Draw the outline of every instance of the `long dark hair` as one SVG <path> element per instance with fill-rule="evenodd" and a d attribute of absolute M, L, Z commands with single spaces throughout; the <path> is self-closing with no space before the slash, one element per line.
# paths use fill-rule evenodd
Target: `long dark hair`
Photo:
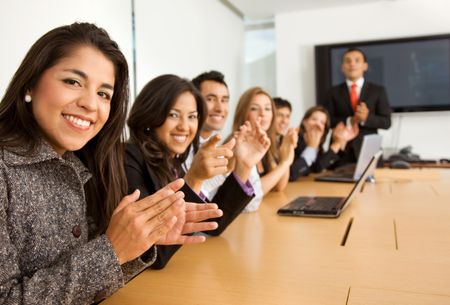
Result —
<path fill-rule="evenodd" d="M 195 153 L 198 149 L 199 141 L 199 134 L 206 117 L 206 107 L 202 98 L 199 92 L 190 81 L 177 76 L 168 74 L 157 77 L 150 81 L 142 90 L 136 98 L 131 109 L 128 120 L 128 124 L 130 131 L 130 142 L 139 146 L 148 167 L 157 181 L 154 182 L 158 188 L 163 186 L 176 178 L 175 173 L 183 177 L 182 165 L 186 159 L 192 146 Z M 163 125 L 167 118 L 169 113 L 179 96 L 186 92 L 190 92 L 194 97 L 196 101 L 198 114 L 198 129 L 193 141 L 188 147 L 184 153 L 172 159 L 168 147 L 160 140 L 156 134 L 155 129 Z"/>
<path fill-rule="evenodd" d="M 48 69 L 55 65 L 63 58 L 67 57 L 77 48 L 83 46 L 90 46 L 96 48 L 113 63 L 115 70 L 115 78 L 114 93 L 112 97 L 109 118 L 98 134 L 75 154 L 82 160 L 93 176 L 85 186 L 86 199 L 88 204 L 88 212 L 94 219 L 99 233 L 105 231 L 110 219 L 112 212 L 126 192 L 126 178 L 123 164 L 124 156 L 121 140 L 125 122 L 129 97 L 128 82 L 128 67 L 125 59 L 116 42 L 112 41 L 106 31 L 93 24 L 85 23 L 75 23 L 55 28 L 47 33 L 33 44 L 12 79 L 0 104 L 0 147 L 18 147 L 26 145 L 28 149 L 25 154 L 30 155 L 35 153 L 42 138 L 42 133 L 33 115 L 30 104 L 24 102 L 24 97 L 27 91 L 35 87 L 43 73 Z"/>
<path fill-rule="evenodd" d="M 305 130 L 304 122 L 308 119 L 316 112 L 321 112 L 325 114 L 326 116 L 326 121 L 323 135 L 322 135 L 319 146 L 319 150 L 321 151 L 324 149 L 322 148 L 327 136 L 330 129 L 330 116 L 327 110 L 322 106 L 318 105 L 319 106 L 314 106 L 308 109 L 304 115 L 300 124 L 299 132 L 303 134 L 306 129 Z"/>

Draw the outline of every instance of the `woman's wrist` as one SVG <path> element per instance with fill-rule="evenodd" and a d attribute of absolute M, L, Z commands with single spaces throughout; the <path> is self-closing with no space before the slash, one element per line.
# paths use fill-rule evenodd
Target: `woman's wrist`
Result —
<path fill-rule="evenodd" d="M 248 181 L 252 167 L 247 166 L 244 162 L 241 162 L 237 161 L 233 172 L 241 181 L 246 182 Z"/>
<path fill-rule="evenodd" d="M 339 142 L 335 141 L 333 141 L 333 142 L 330 146 L 330 148 L 333 152 L 337 154 L 341 148 L 342 146 Z"/>
<path fill-rule="evenodd" d="M 280 160 L 279 164 L 278 165 L 278 166 L 286 168 L 289 168 L 291 164 L 289 161 L 290 160 L 284 159 L 286 160 Z"/>
<path fill-rule="evenodd" d="M 199 193 L 200 193 L 203 182 L 204 181 L 199 179 L 195 177 L 194 177 L 188 172 L 183 178 L 188 186 L 195 192 L 198 194 Z"/>

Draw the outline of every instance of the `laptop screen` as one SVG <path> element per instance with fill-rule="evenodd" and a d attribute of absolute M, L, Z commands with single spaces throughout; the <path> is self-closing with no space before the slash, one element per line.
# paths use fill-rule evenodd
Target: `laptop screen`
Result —
<path fill-rule="evenodd" d="M 354 180 L 358 180 L 361 176 L 374 155 L 381 149 L 381 145 L 382 139 L 381 135 L 375 134 L 367 135 L 364 136 L 362 145 L 357 162 L 354 173 Z M 369 172 L 368 176 L 373 176 L 373 170 Z"/>
<path fill-rule="evenodd" d="M 369 174 L 374 172 L 379 159 L 382 155 L 382 151 L 380 149 L 379 151 L 375 153 L 366 166 L 363 173 L 355 184 L 350 193 L 345 200 L 342 205 L 342 206 L 341 210 L 345 209 L 347 205 L 351 202 L 355 194 L 358 189 L 361 191 L 364 184 L 367 180 Z"/>

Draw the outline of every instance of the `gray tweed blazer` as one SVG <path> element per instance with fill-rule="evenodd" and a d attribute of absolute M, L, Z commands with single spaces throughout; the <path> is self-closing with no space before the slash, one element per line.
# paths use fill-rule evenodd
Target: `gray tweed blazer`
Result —
<path fill-rule="evenodd" d="M 100 300 L 113 293 L 136 274 L 152 264 L 156 256 L 156 247 L 152 248 L 150 258 L 145 264 L 140 258 L 120 266 L 109 239 L 104 235 L 88 240 L 89 228 L 86 213 L 86 203 L 83 186 L 91 176 L 82 163 L 74 154 L 69 152 L 60 157 L 47 143 L 43 143 L 37 154 L 31 157 L 20 155 L 20 149 L 13 151 L 0 147 L 0 304 L 87 304 Z"/>

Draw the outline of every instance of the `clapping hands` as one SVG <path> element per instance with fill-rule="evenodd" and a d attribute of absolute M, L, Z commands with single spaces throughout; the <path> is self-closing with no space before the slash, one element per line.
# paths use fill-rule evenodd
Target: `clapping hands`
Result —
<path fill-rule="evenodd" d="M 357 124 L 353 124 L 351 127 L 347 127 L 343 122 L 341 122 L 336 125 L 332 132 L 332 143 L 330 147 L 331 149 L 337 153 L 340 150 L 344 150 L 346 146 L 346 144 L 357 136 L 359 132 L 359 129 Z"/>
<path fill-rule="evenodd" d="M 185 202 L 185 211 L 181 211 L 179 215 L 177 215 L 177 221 L 170 231 L 164 236 L 157 241 L 157 244 L 164 245 L 199 243 L 203 242 L 206 240 L 205 236 L 195 235 L 183 235 L 186 234 L 204 231 L 213 230 L 217 228 L 218 224 L 212 221 L 208 222 L 204 222 L 204 220 L 220 217 L 223 215 L 222 210 L 218 209 L 217 205 L 213 203 L 197 203 Z"/>
<path fill-rule="evenodd" d="M 250 170 L 263 158 L 270 146 L 271 142 L 265 131 L 261 127 L 259 119 L 255 122 L 251 123 L 247 121 L 242 125 L 240 126 L 239 130 L 234 133 L 234 137 L 236 140 L 236 145 L 234 149 L 235 159 L 234 157 L 235 164 L 234 171 L 243 181 L 247 181 Z"/>
<path fill-rule="evenodd" d="M 297 146 L 298 138 L 298 128 L 289 128 L 283 138 L 282 142 L 280 146 L 280 163 L 283 162 L 287 162 L 289 166 L 293 163 L 295 155 L 295 151 L 294 151 Z"/>
<path fill-rule="evenodd" d="M 177 191 L 183 186 L 183 179 L 178 179 L 152 195 L 139 200 L 140 192 L 137 190 L 131 194 L 124 197 L 112 214 L 110 222 L 106 231 L 106 235 L 109 239 L 115 252 L 120 264 L 130 261 L 140 256 L 159 240 L 165 236 L 173 227 L 177 221 L 177 215 L 182 215 L 185 211 L 184 193 Z"/>
<path fill-rule="evenodd" d="M 309 147 L 316 149 L 320 147 L 322 137 L 324 133 L 324 128 L 319 125 L 313 124 L 315 125 L 309 125 L 305 126 L 304 135 L 303 135 L 306 145 Z"/>
<path fill-rule="evenodd" d="M 352 123 L 354 124 L 358 124 L 361 122 L 365 122 L 367 119 L 369 114 L 369 110 L 365 102 L 360 102 L 357 106 L 355 112 L 355 113 L 352 119 Z"/>

